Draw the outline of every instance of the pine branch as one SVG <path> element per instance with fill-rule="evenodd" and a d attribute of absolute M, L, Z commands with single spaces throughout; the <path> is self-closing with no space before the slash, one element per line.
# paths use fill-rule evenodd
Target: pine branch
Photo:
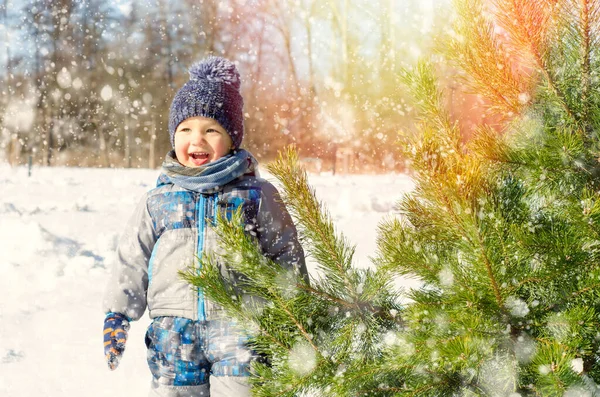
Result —
<path fill-rule="evenodd" d="M 590 88 L 591 80 L 590 55 L 591 55 L 591 33 L 590 31 L 591 27 L 590 20 L 591 6 L 589 0 L 580 0 L 581 7 L 580 16 L 580 27 L 582 40 L 581 53 L 582 84 L 581 93 L 582 91 L 581 97 L 583 108 L 582 120 L 586 120 L 588 113 L 588 93 Z"/>
<path fill-rule="evenodd" d="M 535 283 L 542 283 L 542 282 L 550 280 L 551 277 L 539 278 L 541 277 L 531 277 L 522 280 L 513 287 L 507 291 L 509 294 L 513 293 L 517 291 L 522 287 L 528 284 Z"/>
<path fill-rule="evenodd" d="M 285 313 L 289 316 L 290 319 L 296 326 L 300 331 L 304 338 L 311 346 L 316 353 L 322 356 L 322 354 L 319 349 L 314 343 L 311 337 L 306 330 L 302 324 L 290 310 L 286 303 L 278 293 L 273 294 L 274 301 L 280 305 L 279 307 L 283 309 Z M 273 291 L 270 292 L 273 293 Z"/>
<path fill-rule="evenodd" d="M 223 306 L 229 313 L 233 315 L 244 324 L 253 324 L 253 329 L 256 324 L 256 319 L 248 308 L 241 305 L 242 298 L 238 292 L 231 285 L 230 280 L 226 280 L 220 273 L 219 266 L 214 256 L 210 255 L 205 255 L 202 259 L 197 258 L 198 262 L 202 264 L 199 271 L 192 267 L 186 271 L 180 271 L 179 276 L 189 283 L 202 289 L 209 296 L 211 300 Z M 289 347 L 285 345 L 276 337 L 266 329 L 259 327 L 258 332 L 267 337 L 274 343 L 284 350 L 289 351 Z"/>
<path fill-rule="evenodd" d="M 489 108 L 505 120 L 519 115 L 530 102 L 532 78 L 525 69 L 521 68 L 514 60 L 507 56 L 507 50 L 504 43 L 499 39 L 496 26 L 486 15 L 482 0 L 453 0 L 459 16 L 454 28 L 458 37 L 450 40 L 448 47 L 448 55 L 467 75 L 463 80 L 474 92 L 486 98 L 490 103 Z"/>
<path fill-rule="evenodd" d="M 571 46 L 566 46 L 566 50 L 577 53 L 578 57 L 580 86 L 579 88 L 581 109 L 580 120 L 583 125 L 589 124 L 590 108 L 593 105 L 590 102 L 590 92 L 592 81 L 592 52 L 599 42 L 600 36 L 600 5 L 597 1 L 583 0 L 558 0 L 558 19 L 562 22 L 563 30 L 572 42 Z"/>
<path fill-rule="evenodd" d="M 262 378 L 259 377 L 252 382 L 265 387 L 253 390 L 253 395 L 273 397 L 281 397 L 286 396 L 293 397 L 297 396 L 299 392 L 302 392 L 303 387 L 310 386 L 312 382 L 311 381 L 313 377 L 313 372 L 322 370 L 322 367 L 326 365 L 326 361 L 319 360 L 316 365 L 314 371 L 303 376 L 290 379 L 278 379 L 275 383 L 273 380 L 273 375 Z"/>
<path fill-rule="evenodd" d="M 278 160 L 268 165 L 268 170 L 281 181 L 284 189 L 282 195 L 283 201 L 298 224 L 299 232 L 307 242 L 307 252 L 318 260 L 318 264 L 328 275 L 327 280 L 338 286 L 337 290 L 341 292 L 349 292 L 351 301 L 356 301 L 358 295 L 347 274 L 351 270 L 354 247 L 348 247 L 346 240 L 343 235 L 337 236 L 329 214 L 317 199 L 314 190 L 308 184 L 306 173 L 299 165 L 297 154 L 292 147 L 288 147 L 284 152 L 280 152 Z"/>
<path fill-rule="evenodd" d="M 320 356 L 321 353 L 298 318 L 291 311 L 286 299 L 281 296 L 281 292 L 277 287 L 275 280 L 278 274 L 284 273 L 283 268 L 279 265 L 272 261 L 268 260 L 268 266 L 260 266 L 258 271 L 251 267 L 247 266 L 245 262 L 236 262 L 230 260 L 226 262 L 232 265 L 233 270 L 244 271 L 244 276 L 259 276 L 258 280 L 262 281 L 258 286 L 266 291 L 265 298 L 269 299 L 278 304 L 278 308 L 282 309 L 286 313 L 290 320 L 297 328 L 304 338 Z M 243 257 L 258 258 L 262 255 L 257 245 L 244 232 L 241 209 L 241 206 L 232 217 L 231 221 L 226 220 L 220 213 L 217 216 L 217 227 L 215 230 L 219 238 L 222 250 L 230 250 L 233 245 L 237 242 L 245 242 L 244 246 L 245 248 L 241 253 Z M 250 282 L 242 281 L 238 282 L 243 286 L 253 288 L 252 279 Z M 230 253 L 225 253 L 225 259 L 233 255 Z M 295 286 L 305 284 L 302 282 L 298 282 Z"/>
<path fill-rule="evenodd" d="M 509 32 L 511 38 L 514 42 L 517 52 L 524 50 L 531 55 L 534 65 L 543 76 L 550 91 L 558 101 L 560 105 L 580 134 L 584 134 L 579 125 L 578 121 L 568 103 L 564 94 L 558 86 L 546 60 L 546 55 L 548 51 L 550 31 L 554 9 L 546 3 L 527 0 L 495 0 L 495 4 L 500 12 L 496 14 L 503 27 Z"/>
<path fill-rule="evenodd" d="M 590 27 L 590 49 L 596 48 L 600 42 L 600 3 L 596 1 L 588 2 L 588 19 Z"/>
<path fill-rule="evenodd" d="M 350 368 L 345 369 L 343 375 L 339 377 L 339 384 L 341 388 L 339 395 L 342 396 L 351 395 L 388 396 L 391 389 L 406 391 L 406 384 L 403 385 L 406 376 L 410 374 L 415 365 L 404 363 L 403 364 L 395 362 L 392 365 L 384 360 L 389 359 L 396 360 L 390 356 L 386 356 L 376 364 L 367 366 L 356 363 Z"/>
<path fill-rule="evenodd" d="M 211 299 L 225 307 L 229 313 L 251 324 L 258 323 L 242 304 L 242 299 L 240 291 L 251 291 L 268 300 L 275 302 L 278 308 L 282 310 L 291 322 L 318 355 L 323 356 L 302 323 L 292 311 L 287 300 L 282 298 L 280 287 L 275 281 L 277 274 L 282 274 L 283 270 L 279 265 L 269 260 L 263 259 L 258 246 L 249 236 L 245 234 L 242 225 L 241 207 L 228 222 L 220 213 L 217 217 L 217 225 L 214 229 L 218 237 L 221 250 L 220 257 L 223 263 L 228 263 L 231 270 L 239 272 L 242 276 L 236 281 L 226 279 L 221 274 L 218 263 L 214 257 L 210 255 L 204 257 L 199 273 L 192 269 L 186 273 L 182 273 L 183 278 L 197 286 L 203 288 Z M 259 331 L 288 352 L 290 348 L 286 347 L 284 343 L 263 327 Z M 303 278 L 296 282 L 302 286 Z M 236 288 L 231 284 L 234 281 Z"/>
<path fill-rule="evenodd" d="M 420 65 L 415 72 L 404 72 L 404 81 L 409 84 L 413 93 L 419 100 L 419 105 L 423 113 L 429 116 L 424 123 L 438 128 L 436 136 L 421 135 L 415 138 L 413 148 L 418 145 L 424 148 L 411 152 L 415 162 L 423 172 L 419 176 L 414 195 L 421 200 L 406 199 L 401 205 L 402 212 L 407 215 L 415 227 L 420 227 L 412 218 L 426 214 L 430 222 L 436 219 L 434 231 L 439 235 L 444 228 L 452 228 L 457 240 L 464 239 L 471 247 L 480 253 L 498 308 L 503 311 L 503 302 L 502 295 L 483 242 L 477 228 L 476 214 L 478 206 L 474 198 L 486 189 L 486 184 L 481 175 L 481 161 L 466 155 L 455 137 L 445 115 L 441 110 L 441 93 L 436 90 L 431 69 L 424 65 Z M 426 209 L 418 210 L 424 198 L 446 210 L 442 212 Z M 471 215 L 457 214 L 455 207 L 459 209 L 465 204 Z M 429 158 L 432 151 L 436 157 L 435 167 L 430 166 Z M 450 154 L 442 149 L 451 148 Z M 426 148 L 430 141 L 432 149 Z M 420 265 L 422 269 L 427 269 L 426 265 Z M 471 289 L 467 284 L 464 288 Z M 405 253 L 401 249 L 399 253 Z M 452 182 L 458 179 L 457 183 Z"/>
<path fill-rule="evenodd" d="M 409 225 L 397 219 L 393 219 L 381 223 L 378 227 L 377 239 L 378 255 L 376 262 L 380 264 L 380 270 L 387 271 L 403 276 L 412 274 L 420 277 L 425 281 L 431 281 L 437 279 L 440 269 L 437 267 L 430 266 L 423 250 L 415 252 L 414 245 L 409 243 L 418 239 L 409 234 Z M 416 269 L 420 269 L 419 274 L 415 274 Z M 427 274 L 422 274 L 424 270 Z"/>
<path fill-rule="evenodd" d="M 490 280 L 496 301 L 500 310 L 505 312 L 504 306 L 504 302 L 493 269 L 487 254 L 486 249 L 482 240 L 482 237 L 480 233 L 478 233 L 478 239 L 479 249 L 483 258 L 487 273 Z"/>
<path fill-rule="evenodd" d="M 506 140 L 506 138 L 487 124 L 478 126 L 472 139 L 467 144 L 467 152 L 473 156 L 482 160 L 482 167 L 486 167 L 491 172 L 496 171 L 500 165 L 509 164 L 513 166 L 522 166 L 526 163 L 514 159 L 510 157 L 511 149 Z"/>
<path fill-rule="evenodd" d="M 426 385 L 412 392 L 409 396 L 418 396 L 425 392 L 426 391 L 431 389 L 436 386 L 434 385 Z"/>
<path fill-rule="evenodd" d="M 299 285 L 298 288 L 302 289 L 312 294 L 317 295 L 331 302 L 337 303 L 341 306 L 349 308 L 355 308 L 355 304 L 348 302 L 330 294 L 325 291 L 319 290 L 312 287 L 308 285 Z"/>
<path fill-rule="evenodd" d="M 402 69 L 400 75 L 401 81 L 409 87 L 412 95 L 416 100 L 416 104 L 419 110 L 418 117 L 425 124 L 429 125 L 435 130 L 447 131 L 453 128 L 448 115 L 444 110 L 443 101 L 443 92 L 436 86 L 436 79 L 430 63 L 420 60 L 417 64 L 414 70 Z"/>
<path fill-rule="evenodd" d="M 494 295 L 499 309 L 503 311 L 503 300 L 492 266 L 486 253 L 486 249 L 483 242 L 479 230 L 476 235 L 477 241 L 473 240 L 471 235 L 464 227 L 461 220 L 452 209 L 451 204 L 446 196 L 445 200 L 450 213 L 455 222 L 459 226 L 462 235 L 471 245 L 473 247 L 479 250 L 480 254 L 483 259 L 488 278 L 489 278 Z M 476 217 L 472 217 L 473 221 L 476 222 Z"/>
<path fill-rule="evenodd" d="M 577 291 L 575 291 L 572 293 L 572 297 L 576 297 L 580 295 L 584 294 L 591 291 L 596 290 L 596 292 L 599 287 L 600 289 L 600 283 L 598 283 L 586 287 Z"/>

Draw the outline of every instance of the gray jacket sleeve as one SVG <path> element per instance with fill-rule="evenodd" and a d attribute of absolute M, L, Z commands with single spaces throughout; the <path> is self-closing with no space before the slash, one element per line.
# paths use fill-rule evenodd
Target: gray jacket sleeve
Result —
<path fill-rule="evenodd" d="M 308 272 L 306 266 L 304 252 L 298 238 L 296 228 L 276 188 L 270 183 L 265 183 L 261 192 L 261 199 L 257 219 L 257 234 L 261 248 L 265 256 L 287 269 L 292 269 L 297 274 L 302 275 L 306 282 L 309 282 Z"/>
<path fill-rule="evenodd" d="M 147 194 L 144 194 L 127 224 L 123 234 L 120 239 L 117 254 L 117 258 L 114 264 L 105 293 L 103 301 L 103 308 L 106 313 L 111 312 L 121 313 L 133 320 L 138 320 L 144 314 L 146 307 L 146 296 L 148 285 L 148 264 L 156 239 L 153 223 L 147 207 Z"/>

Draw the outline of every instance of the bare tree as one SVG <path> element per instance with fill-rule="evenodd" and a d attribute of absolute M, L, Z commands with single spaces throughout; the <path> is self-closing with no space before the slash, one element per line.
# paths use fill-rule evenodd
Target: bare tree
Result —
<path fill-rule="evenodd" d="M 10 72 L 11 55 L 10 46 L 9 32 L 8 28 L 9 24 L 8 13 L 8 0 L 4 0 L 0 8 L 4 29 L 4 35 L 6 55 L 6 74 L 8 75 Z"/>
<path fill-rule="evenodd" d="M 43 151 L 42 164 L 51 165 L 53 155 L 55 136 L 53 132 L 56 120 L 63 117 L 60 100 L 57 96 L 57 74 L 66 63 L 72 51 L 69 42 L 71 29 L 69 25 L 73 4 L 71 0 L 50 1 L 46 0 L 36 0 L 26 8 L 25 12 L 30 21 L 29 28 L 35 43 L 35 77 L 36 87 L 39 93 L 39 98 L 37 106 L 38 112 L 38 125 L 43 137 L 42 145 Z M 55 94 L 53 99 L 50 94 Z M 43 47 L 45 53 L 41 52 Z"/>

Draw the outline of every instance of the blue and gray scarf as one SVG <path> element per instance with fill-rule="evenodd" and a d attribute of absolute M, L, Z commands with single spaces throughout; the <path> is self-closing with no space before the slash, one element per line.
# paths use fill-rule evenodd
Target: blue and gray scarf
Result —
<path fill-rule="evenodd" d="M 235 179 L 245 174 L 256 174 L 257 161 L 250 152 L 242 149 L 238 149 L 215 161 L 203 165 L 199 167 L 187 167 L 181 164 L 177 159 L 173 149 L 167 155 L 162 165 L 162 171 L 157 184 L 171 183 L 189 190 L 196 191 L 202 193 L 213 193 L 221 190 L 223 186 Z"/>

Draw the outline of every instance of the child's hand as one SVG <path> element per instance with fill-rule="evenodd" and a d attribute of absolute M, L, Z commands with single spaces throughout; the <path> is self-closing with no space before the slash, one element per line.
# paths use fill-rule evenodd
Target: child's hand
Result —
<path fill-rule="evenodd" d="M 117 368 L 120 359 L 125 349 L 125 345 L 127 337 L 127 332 L 130 327 L 129 322 L 125 316 L 119 313 L 109 313 L 106 318 L 104 324 L 104 351 L 107 362 L 110 369 L 113 370 Z"/>

